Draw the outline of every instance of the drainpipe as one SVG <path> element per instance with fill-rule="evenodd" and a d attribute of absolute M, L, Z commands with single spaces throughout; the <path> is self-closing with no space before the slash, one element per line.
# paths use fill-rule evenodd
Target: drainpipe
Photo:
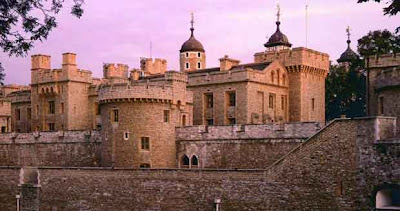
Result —
<path fill-rule="evenodd" d="M 17 211 L 20 211 L 20 195 L 16 195 L 17 209 Z"/>
<path fill-rule="evenodd" d="M 221 199 L 215 199 L 214 204 L 215 202 L 215 207 L 216 209 L 214 210 L 219 211 L 220 211 L 220 207 Z"/>

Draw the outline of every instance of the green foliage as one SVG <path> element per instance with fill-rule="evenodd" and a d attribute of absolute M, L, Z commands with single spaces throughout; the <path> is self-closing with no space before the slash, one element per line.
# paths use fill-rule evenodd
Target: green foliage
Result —
<path fill-rule="evenodd" d="M 328 121 L 333 119 L 338 118 L 342 115 L 345 115 L 350 118 L 355 117 L 365 116 L 366 107 L 365 104 L 365 86 L 366 78 L 362 67 L 364 63 L 360 60 L 358 61 L 354 61 L 349 67 L 347 72 L 345 65 L 331 65 L 329 74 L 326 79 L 326 93 L 325 97 L 326 105 L 326 118 Z"/>
<path fill-rule="evenodd" d="M 361 56 L 365 57 L 371 55 L 376 55 L 391 53 L 396 53 L 400 52 L 400 34 L 396 36 L 396 35 L 385 29 L 385 30 L 370 31 L 369 33 L 358 40 L 358 52 L 359 52 Z"/>
<path fill-rule="evenodd" d="M 400 10 L 400 1 L 398 0 L 390 0 L 386 1 L 385 0 L 386 4 L 389 4 L 389 6 L 383 8 L 384 14 L 387 15 L 391 15 L 389 16 L 396 15 Z M 358 3 L 362 3 L 370 1 L 371 0 L 358 0 Z M 372 0 L 379 3 L 382 1 L 380 0 Z"/>
<path fill-rule="evenodd" d="M 48 37 L 50 31 L 57 26 L 55 15 L 59 13 L 63 6 L 65 0 L 0 0 L 0 47 L 11 56 L 13 55 L 18 56 L 24 56 L 32 48 L 35 41 L 42 41 Z M 73 0 L 74 5 L 71 9 L 71 14 L 79 18 L 82 16 L 83 12 L 82 5 L 85 0 Z"/>
<path fill-rule="evenodd" d="M 0 61 L 0 85 L 4 85 L 5 73 L 3 66 L 2 68 L 2 64 Z"/>

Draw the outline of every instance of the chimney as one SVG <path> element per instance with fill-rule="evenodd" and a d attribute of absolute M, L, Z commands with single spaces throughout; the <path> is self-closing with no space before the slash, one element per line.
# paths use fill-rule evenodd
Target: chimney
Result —
<path fill-rule="evenodd" d="M 227 71 L 231 69 L 232 67 L 240 64 L 240 61 L 235 59 L 229 58 L 228 54 L 227 56 L 226 54 L 224 57 L 219 59 L 220 61 L 220 71 Z"/>

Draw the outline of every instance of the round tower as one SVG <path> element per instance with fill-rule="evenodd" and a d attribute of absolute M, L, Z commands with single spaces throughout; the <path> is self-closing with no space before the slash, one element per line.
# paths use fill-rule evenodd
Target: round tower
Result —
<path fill-rule="evenodd" d="M 193 14 L 192 12 L 191 29 L 190 27 L 191 33 L 191 35 L 189 39 L 185 42 L 183 44 L 180 50 L 180 71 L 193 71 L 206 68 L 206 58 L 205 51 L 202 44 L 194 37 L 194 26 L 193 28 L 194 21 Z"/>

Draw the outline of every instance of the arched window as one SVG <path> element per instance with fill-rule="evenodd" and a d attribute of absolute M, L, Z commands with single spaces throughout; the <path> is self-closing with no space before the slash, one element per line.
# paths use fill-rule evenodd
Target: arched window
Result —
<path fill-rule="evenodd" d="M 140 163 L 140 168 L 150 168 L 150 164 L 146 163 L 142 163 L 141 165 Z"/>
<path fill-rule="evenodd" d="M 42 93 L 45 93 L 45 89 L 43 87 L 41 90 Z"/>
<path fill-rule="evenodd" d="M 276 73 L 272 71 L 271 74 L 271 83 L 274 83 L 275 74 Z"/>
<path fill-rule="evenodd" d="M 280 82 L 280 72 L 278 68 L 277 73 L 277 83 L 279 86 Z"/>
<path fill-rule="evenodd" d="M 193 155 L 191 162 L 191 166 L 195 168 L 199 167 L 198 166 L 198 159 L 196 155 Z"/>
<path fill-rule="evenodd" d="M 189 166 L 189 157 L 187 155 L 183 155 L 181 159 L 181 166 L 184 168 L 188 168 Z"/>
<path fill-rule="evenodd" d="M 183 115 L 182 118 L 182 126 L 186 126 L 186 115 Z"/>
<path fill-rule="evenodd" d="M 46 93 L 49 93 L 49 88 L 47 86 L 46 90 Z"/>
<path fill-rule="evenodd" d="M 286 76 L 287 75 L 283 74 L 282 79 L 282 83 L 285 87 L 286 83 Z"/>
<path fill-rule="evenodd" d="M 50 88 L 50 89 L 51 94 L 52 93 L 54 92 L 53 87 Z"/>

